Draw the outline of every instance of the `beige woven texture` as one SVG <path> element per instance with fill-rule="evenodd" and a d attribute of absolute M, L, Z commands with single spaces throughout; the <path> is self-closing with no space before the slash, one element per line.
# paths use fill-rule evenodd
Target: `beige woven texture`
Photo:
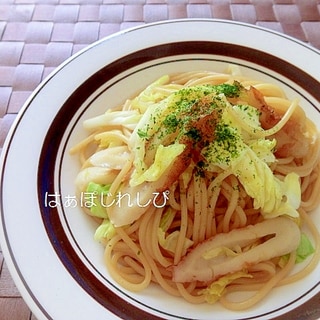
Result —
<path fill-rule="evenodd" d="M 41 81 L 65 60 L 78 51 L 97 40 L 121 30 L 148 23 L 169 19 L 192 18 L 217 18 L 244 22 L 272 29 L 294 37 L 320 50 L 320 0 L 213 0 L 209 1 L 197 0 L 145 0 L 130 0 L 126 1 L 112 0 L 0 0 L 0 151 L 10 128 L 17 114 L 26 100 Z M 25 304 L 11 278 L 0 247 L 0 320 L 32 320 L 36 319 Z M 314 320 L 320 318 L 320 294 L 313 299 L 295 311 L 278 319 L 287 319 Z"/>

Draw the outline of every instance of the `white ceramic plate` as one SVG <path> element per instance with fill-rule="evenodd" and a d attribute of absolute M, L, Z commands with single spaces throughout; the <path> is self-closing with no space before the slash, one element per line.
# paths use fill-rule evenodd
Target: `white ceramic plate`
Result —
<path fill-rule="evenodd" d="M 212 319 L 213 315 L 215 319 L 268 319 L 285 314 L 302 304 L 320 291 L 319 276 L 320 266 L 305 279 L 294 284 L 276 289 L 261 303 L 249 310 L 235 313 L 216 305 L 191 305 L 178 298 L 173 298 L 154 286 L 141 293 L 130 293 L 120 287 L 109 277 L 102 260 L 103 248 L 93 240 L 94 222 L 82 213 L 80 205 L 72 205 L 66 201 L 75 195 L 73 182 L 78 170 L 77 160 L 68 154 L 68 149 L 86 135 L 82 128 L 82 121 L 122 102 L 165 73 L 202 69 L 224 71 L 228 64 L 237 63 L 246 75 L 276 83 L 283 87 L 289 97 L 299 97 L 302 105 L 310 117 L 320 124 L 319 102 L 320 98 L 320 85 L 319 52 L 296 40 L 275 32 L 240 23 L 217 20 L 172 20 L 125 31 L 98 42 L 68 60 L 43 82 L 27 102 L 12 128 L 2 153 L 1 188 L 1 244 L 7 264 L 22 295 L 38 319 L 165 319 Z M 319 210 L 311 215 L 320 229 Z M 52 200 L 58 200 L 59 205 L 53 205 Z"/>

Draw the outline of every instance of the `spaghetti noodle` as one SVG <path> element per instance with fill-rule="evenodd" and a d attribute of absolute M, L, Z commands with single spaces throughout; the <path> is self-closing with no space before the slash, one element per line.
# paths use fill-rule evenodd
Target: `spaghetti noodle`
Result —
<path fill-rule="evenodd" d="M 231 66 L 229 73 L 201 72 L 188 72 L 160 78 L 135 97 L 116 109 L 110 109 L 100 116 L 86 120 L 83 125 L 91 134 L 70 151 L 79 154 L 82 166 L 76 181 L 78 191 L 91 195 L 92 204 L 84 209 L 100 223 L 95 237 L 105 245 L 105 263 L 112 277 L 123 287 L 132 291 L 141 291 L 154 282 L 171 295 L 180 296 L 192 303 L 215 302 L 219 300 L 226 308 L 237 310 L 249 308 L 265 297 L 274 287 L 287 284 L 305 277 L 318 264 L 320 248 L 320 235 L 308 214 L 319 204 L 318 190 L 320 185 L 319 163 L 320 141 L 316 127 L 306 116 L 296 100 L 289 101 L 279 86 L 249 79 L 242 75 L 237 67 Z M 315 252 L 306 267 L 297 274 L 289 275 L 297 261 L 301 244 L 308 249 L 303 259 Z M 253 291 L 254 295 L 245 301 L 235 302 L 228 299 L 228 293 L 237 291 Z M 290 243 L 280 240 L 282 231 L 291 233 Z M 310 230 L 312 240 L 303 234 L 302 227 Z M 272 223 L 279 224 L 278 231 L 273 230 Z M 264 254 L 255 255 L 258 249 Z M 257 230 L 253 238 L 251 230 Z"/>

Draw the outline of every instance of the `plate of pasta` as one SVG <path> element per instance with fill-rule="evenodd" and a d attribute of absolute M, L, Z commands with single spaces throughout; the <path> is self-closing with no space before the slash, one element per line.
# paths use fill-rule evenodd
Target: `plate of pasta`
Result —
<path fill-rule="evenodd" d="M 319 197 L 320 179 L 320 124 L 319 52 L 299 41 L 273 31 L 241 23 L 219 20 L 192 19 L 166 21 L 127 30 L 93 44 L 68 60 L 44 81 L 27 102 L 11 131 L 2 154 L 1 189 L 1 245 L 13 277 L 21 293 L 38 319 L 213 319 L 269 319 L 287 315 L 319 293 L 320 225 Z"/>

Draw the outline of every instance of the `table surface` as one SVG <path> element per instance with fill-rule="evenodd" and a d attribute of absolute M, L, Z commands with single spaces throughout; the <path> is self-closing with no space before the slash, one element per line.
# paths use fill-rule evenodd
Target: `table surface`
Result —
<path fill-rule="evenodd" d="M 269 28 L 289 35 L 299 39 L 320 50 L 320 0 L 189 0 L 129 0 L 125 1 L 117 0 L 0 0 L 0 152 L 8 132 L 17 114 L 26 100 L 39 83 L 65 60 L 76 52 L 97 40 L 121 30 L 132 27 L 161 20 L 187 18 L 218 18 L 239 21 Z M 0 320 L 8 320 L 37 320 L 23 300 L 12 280 L 0 247 Z M 294 319 L 309 320 L 320 319 L 320 294 L 290 314 L 284 315 L 281 319 Z"/>

